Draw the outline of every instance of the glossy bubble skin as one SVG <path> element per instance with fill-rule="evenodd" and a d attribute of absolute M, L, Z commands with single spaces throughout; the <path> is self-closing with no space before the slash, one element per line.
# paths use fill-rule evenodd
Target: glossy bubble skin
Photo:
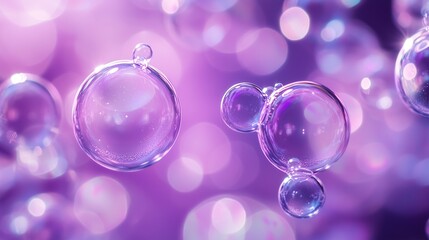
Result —
<path fill-rule="evenodd" d="M 266 96 L 258 86 L 250 83 L 238 83 L 230 88 L 224 95 L 221 104 L 221 110 L 222 118 L 227 125 L 232 129 L 239 132 L 251 132 L 257 130 L 259 126 L 259 122 L 260 114 L 266 100 Z"/>
<path fill-rule="evenodd" d="M 93 72 L 84 82 L 79 90 L 75 100 L 73 116 L 76 137 L 82 149 L 96 162 L 112 170 L 125 171 L 133 171 L 149 166 L 158 161 L 170 150 L 178 134 L 181 118 L 179 102 L 172 86 L 164 75 L 150 65 L 144 68 L 130 61 L 118 61 L 102 66 L 101 70 Z"/>
<path fill-rule="evenodd" d="M 422 29 L 411 37 L 406 40 L 397 57 L 395 69 L 395 79 L 398 92 L 408 107 L 415 112 L 426 117 L 429 117 L 429 82 L 427 81 L 429 72 L 429 31 Z"/>
<path fill-rule="evenodd" d="M 350 133 L 350 129 L 348 117 L 346 110 L 340 101 L 332 91 L 322 85 L 312 82 L 302 81 L 283 86 L 275 91 L 271 95 L 261 114 L 261 125 L 258 134 L 259 142 L 265 155 L 273 165 L 283 171 L 288 172 L 288 161 L 293 158 L 298 158 L 303 168 L 313 171 L 317 171 L 329 168 L 332 163 L 339 159 L 344 152 L 348 143 Z"/>
<path fill-rule="evenodd" d="M 60 97 L 55 87 L 50 83 L 35 75 L 23 73 L 19 73 L 13 75 L 0 86 L 0 138 L 3 143 L 10 146 L 15 147 L 20 144 L 24 144 L 27 147 L 44 146 L 49 145 L 52 139 L 58 131 L 58 126 L 61 118 Z"/>
<path fill-rule="evenodd" d="M 301 218 L 308 218 L 313 216 L 317 214 L 320 209 L 324 204 L 325 198 L 324 188 L 319 179 L 310 172 L 304 171 L 300 171 L 298 172 L 294 172 L 286 177 L 282 183 L 279 189 L 279 202 L 283 210 L 287 213 L 294 217 Z"/>

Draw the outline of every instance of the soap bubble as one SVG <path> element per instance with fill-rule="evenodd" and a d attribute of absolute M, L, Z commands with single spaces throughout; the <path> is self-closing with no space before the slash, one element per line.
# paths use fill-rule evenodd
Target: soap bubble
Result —
<path fill-rule="evenodd" d="M 294 217 L 301 218 L 306 218 L 311 217 L 318 213 L 319 209 L 324 205 L 325 199 L 325 195 L 323 186 L 318 178 L 309 171 L 297 171 L 293 172 L 286 177 L 282 183 L 279 190 L 279 201 L 281 206 L 284 211 Z"/>
<path fill-rule="evenodd" d="M 317 171 L 329 168 L 332 163 L 339 159 L 344 152 L 348 143 L 350 132 L 349 122 L 347 112 L 340 101 L 331 90 L 317 83 L 303 81 L 286 85 L 274 91 L 269 98 L 262 111 L 261 115 L 260 130 L 258 134 L 260 145 L 265 155 L 273 165 L 283 171 L 288 171 L 288 160 L 295 158 L 299 160 L 303 167 L 312 171 Z"/>
<path fill-rule="evenodd" d="M 422 29 L 411 37 L 407 39 L 397 57 L 395 69 L 395 77 L 397 89 L 404 102 L 405 102 L 410 109 L 419 114 L 428 117 L 429 115 L 429 85 L 427 80 L 429 76 L 429 68 L 427 64 L 429 60 L 429 31 L 425 29 Z"/>
<path fill-rule="evenodd" d="M 162 73 L 148 64 L 152 54 L 151 48 L 147 45 L 138 44 L 133 52 L 134 61 L 117 61 L 101 66 L 86 79 L 81 86 L 75 100 L 73 116 L 76 137 L 81 147 L 93 160 L 101 165 L 113 170 L 124 171 L 132 171 L 141 169 L 149 166 L 160 160 L 171 148 L 178 134 L 181 118 L 179 103 L 172 85 Z"/>
<path fill-rule="evenodd" d="M 232 129 L 241 132 L 251 132 L 257 130 L 259 126 L 259 119 L 261 111 L 265 103 L 266 96 L 259 87 L 253 84 L 249 83 L 240 83 L 231 87 L 224 95 L 221 104 L 221 111 L 222 117 L 226 125 Z"/>
<path fill-rule="evenodd" d="M 59 94 L 54 86 L 50 83 L 35 75 L 23 73 L 17 73 L 12 76 L 0 86 L 0 141 L 10 146 L 24 145 L 30 148 L 49 145 L 51 141 L 58 131 L 58 127 L 61 116 L 60 99 Z"/>

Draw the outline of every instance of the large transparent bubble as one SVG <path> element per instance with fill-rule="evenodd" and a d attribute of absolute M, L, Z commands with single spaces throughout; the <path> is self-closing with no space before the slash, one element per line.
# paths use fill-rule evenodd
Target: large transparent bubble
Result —
<path fill-rule="evenodd" d="M 397 89 L 404 102 L 405 102 L 410 109 L 419 114 L 428 117 L 429 115 L 429 68 L 428 64 L 429 62 L 429 32 L 425 27 L 414 35 L 406 40 L 397 57 L 395 69 L 395 77 Z"/>
<path fill-rule="evenodd" d="M 75 134 L 82 149 L 96 162 L 110 169 L 121 171 L 133 171 L 149 166 L 158 161 L 170 150 L 178 134 L 181 118 L 179 102 L 172 85 L 162 73 L 148 64 L 152 55 L 152 51 L 148 45 L 139 44 L 134 51 L 134 61 L 118 61 L 107 64 L 93 72 L 82 84 L 77 94 L 74 107 L 73 118 L 75 129 Z"/>
<path fill-rule="evenodd" d="M 260 131 L 258 133 L 259 140 L 262 150 L 269 161 L 282 171 L 288 171 L 288 161 L 295 158 L 299 160 L 303 168 L 313 171 L 317 171 L 329 168 L 333 162 L 339 159 L 344 152 L 348 143 L 350 132 L 349 122 L 347 113 L 341 102 L 332 91 L 322 85 L 316 83 L 303 81 L 286 85 L 273 92 L 266 103 L 261 115 Z"/>
<path fill-rule="evenodd" d="M 38 146 L 45 146 L 50 144 L 52 139 L 58 131 L 58 126 L 61 118 L 60 97 L 55 87 L 50 83 L 35 75 L 23 73 L 19 73 L 13 75 L 0 86 L 0 141 L 7 146 L 15 147 L 21 145 L 31 148 Z"/>

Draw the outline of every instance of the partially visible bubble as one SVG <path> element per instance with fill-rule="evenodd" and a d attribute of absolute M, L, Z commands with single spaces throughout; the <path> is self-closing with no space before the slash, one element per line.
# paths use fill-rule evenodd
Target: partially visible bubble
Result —
<path fill-rule="evenodd" d="M 421 30 L 405 41 L 403 46 L 397 57 L 395 69 L 395 77 L 397 89 L 402 99 L 410 109 L 419 114 L 426 117 L 429 117 L 429 81 L 428 83 L 429 69 L 427 63 L 429 60 L 429 31 L 425 29 L 421 29 Z"/>
<path fill-rule="evenodd" d="M 147 66 L 148 66 L 153 54 L 153 52 L 150 46 L 149 45 L 141 43 L 136 45 L 133 51 L 133 62 L 143 68 L 147 68 Z"/>
<path fill-rule="evenodd" d="M 427 1 L 419 0 L 394 0 L 392 5 L 393 9 L 393 19 L 397 26 L 407 34 L 411 34 L 419 29 L 424 26 L 425 22 L 424 16 L 427 11 L 427 5 L 428 5 Z"/>
<path fill-rule="evenodd" d="M 224 95 L 221 104 L 221 111 L 222 117 L 225 123 L 232 129 L 236 131 L 243 132 L 248 132 L 257 131 L 259 124 L 259 118 L 263 107 L 265 103 L 266 97 L 258 86 L 250 83 L 240 83 L 231 87 Z"/>
<path fill-rule="evenodd" d="M 322 206 L 324 205 L 325 199 L 324 187 L 323 186 L 319 179 L 310 172 L 297 172 L 287 176 L 282 183 L 279 189 L 279 202 L 283 210 L 288 214 L 294 217 L 301 218 L 308 218 L 313 216 L 317 214 Z"/>
<path fill-rule="evenodd" d="M 35 75 L 23 73 L 17 73 L 12 76 L 0 86 L 0 140 L 6 144 L 15 147 L 21 144 L 31 148 L 37 146 L 45 146 L 50 144 L 53 138 L 58 132 L 58 127 L 61 116 L 60 99 L 59 94 L 54 86 L 50 83 Z"/>

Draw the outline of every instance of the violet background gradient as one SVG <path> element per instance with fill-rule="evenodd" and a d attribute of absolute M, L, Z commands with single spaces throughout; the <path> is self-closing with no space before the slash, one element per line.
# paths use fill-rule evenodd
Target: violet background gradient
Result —
<path fill-rule="evenodd" d="M 396 94 L 393 77 L 394 61 L 405 37 L 393 22 L 390 0 L 366 0 L 353 8 L 340 10 L 345 25 L 344 40 L 323 44 L 309 36 L 301 41 L 290 41 L 283 37 L 279 24 L 283 0 L 239 0 L 233 8 L 231 33 L 218 49 L 206 46 L 201 38 L 186 40 L 177 31 L 201 33 L 201 24 L 213 13 L 197 11 L 186 21 L 177 23 L 175 31 L 169 15 L 162 11 L 161 1 L 144 0 L 108 1 L 58 0 L 56 9 L 62 13 L 50 20 L 38 23 L 25 17 L 34 7 L 28 1 L 24 7 L 15 6 L 15 2 L 0 0 L 0 82 L 17 72 L 38 74 L 55 85 L 62 96 L 63 116 L 59 134 L 51 147 L 36 154 L 3 149 L 0 158 L 0 239 L 208 239 L 212 238 L 239 239 L 427 239 L 429 210 L 429 121 L 407 110 Z M 317 174 L 324 184 L 326 192 L 326 203 L 318 215 L 310 219 L 298 220 L 284 214 L 277 202 L 277 192 L 285 174 L 270 164 L 261 151 L 255 134 L 241 134 L 228 129 L 219 116 L 220 101 L 225 91 L 235 83 L 246 81 L 265 87 L 280 82 L 285 84 L 300 80 L 317 81 L 331 88 L 344 102 L 349 111 L 352 128 L 349 146 L 342 158 L 328 170 Z M 179 136 L 171 151 L 157 164 L 138 172 L 124 173 L 108 170 L 91 161 L 79 147 L 74 137 L 71 122 L 72 103 L 78 86 L 96 66 L 120 59 L 130 59 L 134 45 L 140 42 L 150 44 L 154 52 L 151 64 L 162 71 L 174 85 L 182 106 L 182 124 Z M 360 82 L 364 77 L 378 78 L 377 89 L 365 96 L 359 89 Z M 380 108 L 376 107 L 379 96 L 389 96 L 390 100 Z M 264 221 L 250 220 L 258 212 Z M 189 216 L 199 216 L 193 223 Z M 38 171 L 43 165 L 47 171 Z M 10 20 L 19 20 L 19 25 Z"/>

